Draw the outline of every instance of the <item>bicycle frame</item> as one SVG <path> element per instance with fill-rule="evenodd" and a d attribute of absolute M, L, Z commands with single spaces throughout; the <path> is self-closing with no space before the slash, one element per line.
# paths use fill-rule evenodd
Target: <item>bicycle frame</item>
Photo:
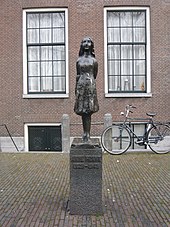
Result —
<path fill-rule="evenodd" d="M 136 145 L 137 143 L 140 146 L 147 145 L 148 141 L 148 132 L 151 127 L 156 127 L 153 121 L 153 116 L 151 116 L 148 118 L 130 118 L 129 115 L 130 113 L 134 113 L 129 109 L 133 108 L 137 108 L 136 107 L 129 105 L 127 105 L 125 109 L 126 112 L 124 121 L 123 122 L 122 126 L 126 128 L 129 132 L 131 136 L 132 139 L 132 136 L 137 139 Z M 144 134 L 142 136 L 138 136 L 132 129 L 129 125 L 131 125 L 131 121 L 129 120 L 135 120 L 140 121 L 138 120 L 146 121 L 147 126 L 146 126 Z M 124 115 L 123 111 L 122 113 L 121 111 L 121 115 Z"/>

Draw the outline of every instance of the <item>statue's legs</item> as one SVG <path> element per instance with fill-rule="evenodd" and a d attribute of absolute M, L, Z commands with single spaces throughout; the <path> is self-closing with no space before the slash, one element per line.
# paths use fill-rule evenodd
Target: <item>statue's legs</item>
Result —
<path fill-rule="evenodd" d="M 91 114 L 83 114 L 82 116 L 83 130 L 84 131 L 83 136 L 83 141 L 85 142 L 89 141 L 90 137 L 91 123 Z"/>

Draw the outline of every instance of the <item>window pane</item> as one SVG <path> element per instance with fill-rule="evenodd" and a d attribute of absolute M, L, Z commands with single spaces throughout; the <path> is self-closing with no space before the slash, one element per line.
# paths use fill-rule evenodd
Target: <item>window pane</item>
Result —
<path fill-rule="evenodd" d="M 132 42 L 132 28 L 122 28 L 121 31 L 121 41 L 124 42 Z"/>
<path fill-rule="evenodd" d="M 108 17 L 107 18 L 108 22 L 106 23 L 108 23 L 108 27 L 118 27 L 119 25 L 119 14 L 121 13 L 117 12 L 108 12 Z"/>
<path fill-rule="evenodd" d="M 121 79 L 121 90 L 124 91 L 132 91 L 133 90 L 132 87 L 132 77 L 128 76 L 130 77 L 124 76 L 122 76 Z"/>
<path fill-rule="evenodd" d="M 54 77 L 54 91 L 59 92 L 64 92 L 65 90 L 65 78 L 63 77 Z"/>
<path fill-rule="evenodd" d="M 112 91 L 120 91 L 120 77 L 118 76 L 113 76 L 109 77 L 109 89 L 110 93 Z"/>
<path fill-rule="evenodd" d="M 40 58 L 40 48 L 38 47 L 28 47 L 28 61 L 38 61 Z"/>
<path fill-rule="evenodd" d="M 54 46 L 53 49 L 53 60 L 65 60 L 65 47 L 63 46 Z"/>
<path fill-rule="evenodd" d="M 120 61 L 109 61 L 108 64 L 108 74 L 111 75 L 120 75 Z"/>
<path fill-rule="evenodd" d="M 29 62 L 28 65 L 28 72 L 29 76 L 40 76 L 40 63 L 38 62 Z"/>
<path fill-rule="evenodd" d="M 138 76 L 134 78 L 134 90 L 137 91 L 145 91 L 146 90 L 145 81 L 145 77 L 143 76 L 144 77 L 140 76 Z"/>
<path fill-rule="evenodd" d="M 108 42 L 120 42 L 120 29 L 118 28 L 108 28 Z"/>
<path fill-rule="evenodd" d="M 50 62 L 42 62 L 41 65 L 41 76 L 52 76 L 52 61 Z"/>
<path fill-rule="evenodd" d="M 50 46 L 42 46 L 41 49 L 41 60 L 52 60 L 52 47 Z"/>
<path fill-rule="evenodd" d="M 145 46 L 143 45 L 134 45 L 134 50 L 133 48 L 134 52 L 134 59 L 145 59 Z"/>
<path fill-rule="evenodd" d="M 135 60 L 134 63 L 134 74 L 139 75 L 145 75 L 145 60 Z"/>
<path fill-rule="evenodd" d="M 64 27 L 64 13 L 53 13 L 53 27 Z"/>
<path fill-rule="evenodd" d="M 40 90 L 40 78 L 38 77 L 30 77 L 29 80 L 29 92 L 39 92 Z"/>
<path fill-rule="evenodd" d="M 109 45 L 108 48 L 108 59 L 120 59 L 120 46 L 118 45 Z"/>
<path fill-rule="evenodd" d="M 27 28 L 39 28 L 39 14 L 27 14 Z"/>
<path fill-rule="evenodd" d="M 126 60 L 128 61 L 123 60 L 122 62 L 121 60 L 121 74 L 124 75 L 132 75 L 132 61 L 130 60 Z"/>
<path fill-rule="evenodd" d="M 51 43 L 51 29 L 41 29 L 40 32 L 40 43 Z"/>
<path fill-rule="evenodd" d="M 65 75 L 65 62 L 63 61 L 55 61 L 53 64 L 54 75 Z"/>
<path fill-rule="evenodd" d="M 28 43 L 39 43 L 39 29 L 29 29 L 27 32 L 27 39 Z"/>
<path fill-rule="evenodd" d="M 122 45 L 121 48 L 121 58 L 124 59 L 132 59 L 132 45 Z"/>
<path fill-rule="evenodd" d="M 133 12 L 133 25 L 136 26 L 140 26 L 141 28 L 141 26 L 145 27 L 145 12 L 144 12 L 136 11 L 138 12 Z"/>
<path fill-rule="evenodd" d="M 52 26 L 51 23 L 51 14 L 49 13 L 42 13 L 44 14 L 40 14 L 40 28 L 48 28 Z"/>
<path fill-rule="evenodd" d="M 48 91 L 52 92 L 52 78 L 50 77 L 42 77 L 41 80 L 41 91 L 46 92 L 50 92 Z"/>
<path fill-rule="evenodd" d="M 121 26 L 123 27 L 127 27 L 132 26 L 132 12 L 121 12 L 120 14 L 120 18 Z"/>
<path fill-rule="evenodd" d="M 65 41 L 64 36 L 64 28 L 60 28 L 56 29 L 53 29 L 53 41 L 54 43 L 58 43 L 62 42 L 63 43 Z"/>
<path fill-rule="evenodd" d="M 134 28 L 133 32 L 134 34 L 134 42 L 145 42 L 145 28 Z"/>

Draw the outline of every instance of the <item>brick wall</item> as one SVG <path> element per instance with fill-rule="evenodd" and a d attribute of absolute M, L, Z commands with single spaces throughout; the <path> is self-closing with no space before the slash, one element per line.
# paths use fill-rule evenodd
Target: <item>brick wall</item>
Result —
<path fill-rule="evenodd" d="M 97 83 L 98 98 L 100 106 L 100 110 L 92 116 L 92 122 L 102 122 L 105 113 L 112 113 L 114 120 L 120 120 L 119 112 L 123 110 L 125 105 L 130 103 L 138 107 L 133 116 L 142 116 L 147 111 L 153 111 L 158 113 L 157 119 L 162 120 L 170 120 L 169 114 L 170 112 L 170 22 L 170 4 L 168 0 L 157 0 L 153 1 L 149 0 L 91 0 L 20 0 L 7 0 L 1 1 L 0 14 L 0 54 L 0 98 L 0 124 L 7 124 L 10 131 L 13 136 L 23 136 L 24 127 L 24 123 L 52 123 L 60 122 L 63 114 L 69 114 L 72 125 L 71 128 L 71 135 L 80 135 L 82 131 L 82 126 L 74 123 L 81 123 L 81 118 L 73 112 L 74 100 L 74 93 L 76 70 L 75 64 L 78 56 L 80 43 L 83 37 L 87 35 L 93 39 L 95 46 L 95 53 L 99 66 L 99 70 L 96 83 Z M 151 18 L 151 62 L 152 92 L 153 96 L 150 98 L 105 98 L 104 93 L 104 33 L 103 10 L 105 6 L 128 6 L 150 6 Z M 69 31 L 69 98 L 63 99 L 22 99 L 23 90 L 22 59 L 22 10 L 25 8 L 38 8 L 40 7 L 68 7 Z M 92 134 L 100 135 L 103 126 L 99 125 L 92 126 Z"/>

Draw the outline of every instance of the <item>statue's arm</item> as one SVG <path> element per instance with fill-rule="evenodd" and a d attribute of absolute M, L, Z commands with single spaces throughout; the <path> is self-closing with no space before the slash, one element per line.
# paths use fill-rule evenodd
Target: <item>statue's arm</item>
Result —
<path fill-rule="evenodd" d="M 98 64 L 96 60 L 94 62 L 94 79 L 96 79 L 98 71 Z"/>
<path fill-rule="evenodd" d="M 76 65 L 77 74 L 76 77 L 76 82 L 78 82 L 80 75 L 80 70 L 79 65 L 77 60 Z"/>

